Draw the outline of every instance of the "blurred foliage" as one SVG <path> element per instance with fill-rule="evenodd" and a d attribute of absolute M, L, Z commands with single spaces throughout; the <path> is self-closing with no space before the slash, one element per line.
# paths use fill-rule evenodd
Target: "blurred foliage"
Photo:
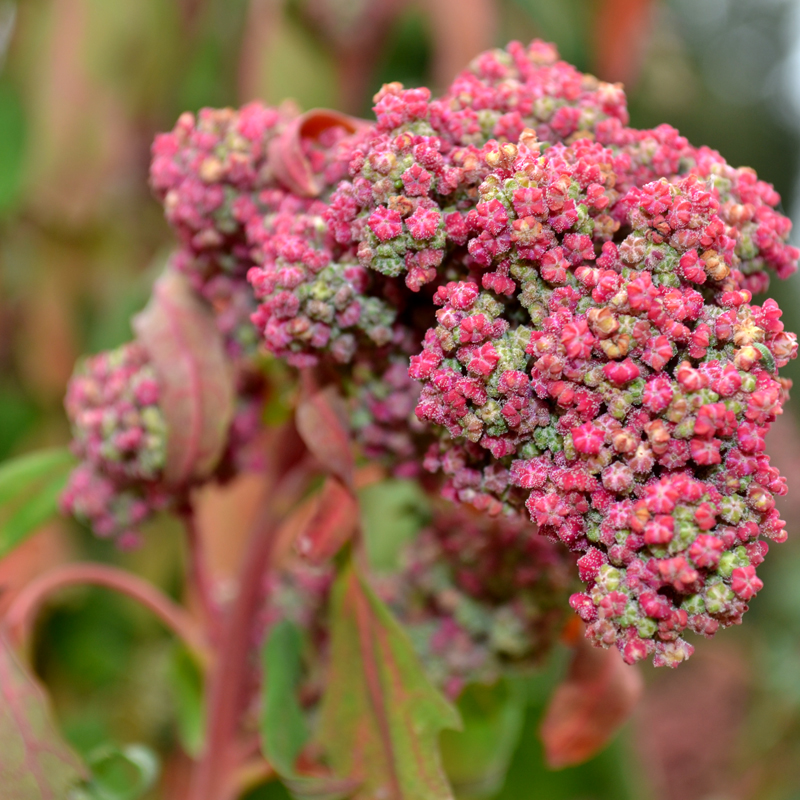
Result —
<path fill-rule="evenodd" d="M 375 37 L 349 45 L 309 19 L 309 7 L 319 2 L 334 14 L 363 7 L 355 0 L 23 0 L 0 0 L 0 458 L 67 441 L 60 397 L 78 355 L 117 345 L 129 338 L 128 317 L 145 304 L 151 282 L 170 247 L 170 234 L 146 188 L 149 145 L 156 131 L 170 128 L 181 111 L 236 104 L 258 96 L 273 104 L 292 97 L 300 107 L 331 106 L 369 114 L 370 96 L 384 80 L 441 86 L 470 47 L 539 36 L 556 42 L 566 59 L 591 72 L 614 43 L 599 36 L 603 12 L 618 9 L 620 23 L 648 3 L 593 0 L 464 0 L 457 14 L 445 0 L 427 3 L 377 2 L 386 15 L 365 30 Z M 547 671 L 514 689 L 527 697 L 524 720 L 505 719 L 499 705 L 497 736 L 520 724 L 521 732 L 499 800 L 642 798 L 797 800 L 800 774 L 800 550 L 798 541 L 800 435 L 789 419 L 773 434 L 774 459 L 789 477 L 790 501 L 783 506 L 793 540 L 773 550 L 763 569 L 765 585 L 743 629 L 725 632 L 676 673 L 647 675 L 648 694 L 629 731 L 597 758 L 579 768 L 547 772 L 536 731 L 548 693 L 567 667 L 561 657 Z M 800 0 L 664 0 L 650 3 L 648 29 L 628 45 L 631 122 L 641 128 L 668 121 L 696 143 L 711 144 L 733 163 L 750 165 L 781 192 L 786 210 L 800 208 L 796 190 L 800 165 Z M 178 742 L 198 746 L 197 676 L 160 626 L 139 608 L 100 589 L 66 591 L 40 621 L 34 663 L 53 695 L 60 723 L 70 742 L 85 756 L 104 743 L 142 742 L 162 755 L 165 788 L 179 771 Z M 182 551 L 174 522 L 157 522 L 140 551 L 123 555 L 66 521 L 29 542 L 0 571 L 0 583 L 13 594 L 20 582 L 62 559 L 79 557 L 127 565 L 179 597 Z M 800 277 L 772 287 L 791 329 L 800 330 Z M 273 782 L 250 793 L 251 800 L 288 796 Z M 389 499 L 401 507 L 414 503 L 413 491 Z M 477 8 L 491 24 L 468 29 Z M 379 514 L 387 497 L 366 497 Z M 147 794 L 152 800 L 167 796 L 163 787 Z M 787 372 L 800 380 L 800 364 Z"/>

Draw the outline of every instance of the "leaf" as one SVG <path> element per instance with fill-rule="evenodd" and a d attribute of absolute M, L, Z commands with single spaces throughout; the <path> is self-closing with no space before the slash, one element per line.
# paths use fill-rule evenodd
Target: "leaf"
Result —
<path fill-rule="evenodd" d="M 642 677 L 636 668 L 626 665 L 617 650 L 596 648 L 584 639 L 580 639 L 565 679 L 556 689 L 547 708 L 540 731 L 544 745 L 546 763 L 554 770 L 586 761 L 607 745 L 634 709 L 643 689 Z"/>
<path fill-rule="evenodd" d="M 299 775 L 295 766 L 298 756 L 309 738 L 309 730 L 297 697 L 298 684 L 301 676 L 302 633 L 296 625 L 286 620 L 273 627 L 261 650 L 263 685 L 259 723 L 263 755 L 295 796 L 333 799 L 346 796 L 356 787 L 352 782 L 325 777 Z"/>
<path fill-rule="evenodd" d="M 316 511 L 306 526 L 296 538 L 296 550 L 310 563 L 322 563 L 337 553 L 353 534 L 359 524 L 359 507 L 353 495 L 337 478 L 328 476 L 319 495 Z"/>
<path fill-rule="evenodd" d="M 339 478 L 348 488 L 353 486 L 354 466 L 346 408 L 342 399 L 333 386 L 329 386 L 304 398 L 299 404 L 295 415 L 298 432 L 311 453 L 316 457 L 327 470 Z"/>
<path fill-rule="evenodd" d="M 74 459 L 66 449 L 52 449 L 29 454 L 5 463 L 0 468 L 0 510 L 2 517 L 0 524 L 0 558 L 6 555 L 44 524 L 58 509 L 58 500 L 67 480 L 69 468 L 74 464 Z"/>
<path fill-rule="evenodd" d="M 66 467 L 74 465 L 74 457 L 64 448 L 45 450 L 27 454 L 6 462 L 0 465 L 0 507 L 14 499 L 21 493 L 27 490 L 40 479 L 50 476 L 55 471 L 62 472 Z"/>
<path fill-rule="evenodd" d="M 365 486 L 358 493 L 361 509 L 365 541 L 370 567 L 379 571 L 398 570 L 400 553 L 404 546 L 415 537 L 430 519 L 430 501 L 416 481 L 400 479 L 390 479 Z"/>
<path fill-rule="evenodd" d="M 458 797 L 486 797 L 498 791 L 503 784 L 513 753 L 521 734 L 526 708 L 526 695 L 524 683 L 503 678 L 492 685 L 474 684 L 467 686 L 458 699 L 458 708 L 465 726 L 462 732 L 445 731 L 441 741 L 444 766 Z"/>
<path fill-rule="evenodd" d="M 458 712 L 429 682 L 407 636 L 383 604 L 349 565 L 335 584 L 332 598 L 331 653 L 326 692 L 322 702 L 319 739 L 336 773 L 359 781 L 361 786 L 354 796 L 357 800 L 379 797 L 389 800 L 450 800 L 453 796 L 442 767 L 438 744 L 440 730 L 460 727 Z"/>
<path fill-rule="evenodd" d="M 185 277 L 167 270 L 156 283 L 148 307 L 134 318 L 133 326 L 137 336 L 150 355 L 161 387 L 161 407 L 168 429 L 165 477 L 169 484 L 182 485 L 191 480 L 208 477 L 214 470 L 224 450 L 234 410 L 235 392 L 233 375 L 226 357 L 222 338 L 217 328 L 210 308 L 196 295 Z"/>
<path fill-rule="evenodd" d="M 156 781 L 160 772 L 158 758 L 149 748 L 138 744 L 132 744 L 121 748 L 111 745 L 105 745 L 90 754 L 87 760 L 92 771 L 93 778 L 84 791 L 91 800 L 137 800 L 152 788 Z"/>
<path fill-rule="evenodd" d="M 202 673 L 195 659 L 184 645 L 177 645 L 170 661 L 169 680 L 176 711 L 178 736 L 184 749 L 190 756 L 197 757 L 202 750 L 205 727 L 205 711 Z"/>
<path fill-rule="evenodd" d="M 81 784 L 86 775 L 85 769 L 56 731 L 51 720 L 45 696 L 38 684 L 26 671 L 16 658 L 4 635 L 0 632 L 0 796 L 5 800 L 62 800 Z"/>
<path fill-rule="evenodd" d="M 324 109 L 315 109 L 307 112 L 290 122 L 282 134 L 269 144 L 269 162 L 278 180 L 294 193 L 301 196 L 312 197 L 318 196 L 324 187 L 319 179 L 314 174 L 308 157 L 303 150 L 303 139 L 317 139 L 322 132 L 332 127 L 341 127 L 351 134 L 369 123 L 335 111 Z"/>
<path fill-rule="evenodd" d="M 309 737 L 309 733 L 302 710 L 297 699 L 297 684 L 301 669 L 302 634 L 296 625 L 284 620 L 274 626 L 263 646 L 261 656 L 264 681 L 260 719 L 260 730 L 264 755 L 279 774 L 290 775 L 294 773 L 296 759 Z"/>

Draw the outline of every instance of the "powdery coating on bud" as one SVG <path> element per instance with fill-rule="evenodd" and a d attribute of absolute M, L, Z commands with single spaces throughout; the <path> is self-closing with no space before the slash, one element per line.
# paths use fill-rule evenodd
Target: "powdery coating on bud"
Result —
<path fill-rule="evenodd" d="M 159 387 L 145 350 L 135 342 L 117 349 L 86 359 L 70 382 L 64 403 L 73 431 L 72 450 L 83 462 L 73 473 L 62 497 L 62 507 L 92 527 L 99 536 L 116 538 L 122 547 L 136 543 L 136 529 L 157 509 L 167 505 L 168 494 L 157 485 L 162 476 L 166 452 L 166 425 L 159 407 Z"/>
<path fill-rule="evenodd" d="M 728 164 L 719 153 L 707 147 L 695 148 L 670 125 L 662 125 L 652 130 L 638 130 L 624 127 L 611 118 L 597 125 L 597 139 L 630 161 L 628 168 L 618 175 L 622 190 L 663 178 L 673 181 L 676 175 L 690 173 L 706 181 L 718 206 L 718 215 L 724 224 L 736 230 L 735 244 L 736 264 L 727 264 L 732 270 L 731 281 L 754 294 L 766 291 L 769 283 L 768 269 L 773 269 L 780 278 L 786 278 L 796 270 L 800 251 L 787 243 L 792 222 L 776 210 L 781 198 L 771 185 L 759 180 L 752 169 L 745 167 L 737 169 Z M 716 261 L 715 253 L 701 254 L 707 264 Z"/>
<path fill-rule="evenodd" d="M 249 264 L 248 248 L 243 234 L 246 221 L 259 211 L 260 193 L 276 186 L 267 160 L 268 144 L 280 133 L 290 119 L 287 114 L 254 101 L 237 111 L 230 109 L 203 109 L 197 117 L 187 112 L 181 116 L 172 132 L 158 135 L 153 143 L 150 179 L 153 190 L 164 205 L 166 216 L 185 249 L 195 257 L 194 274 L 200 284 L 219 271 L 242 278 Z"/>
<path fill-rule="evenodd" d="M 787 488 L 764 452 L 764 435 L 785 401 L 788 384 L 773 373 L 797 354 L 796 336 L 785 332 L 774 300 L 757 307 L 735 277 L 737 232 L 723 222 L 712 186 L 693 174 L 676 182 L 658 181 L 618 194 L 614 177 L 618 156 L 597 144 L 582 141 L 520 156 L 489 174 L 481 186 L 466 247 L 485 272 L 439 286 L 435 294 L 438 326 L 427 332 L 422 353 L 411 358 L 410 375 L 423 383 L 416 415 L 445 429 L 462 443 L 431 448 L 425 465 L 449 475 L 444 495 L 497 515 L 514 514 L 523 503 L 543 534 L 562 541 L 580 557 L 577 564 L 588 591 L 573 598 L 573 606 L 589 625 L 587 635 L 602 646 L 616 645 L 630 663 L 652 653 L 656 664 L 674 666 L 693 649 L 679 637 L 686 627 L 706 635 L 738 621 L 761 584 L 754 572 L 766 549 L 758 536 L 785 540 L 784 525 L 774 508 L 774 496 Z"/>
<path fill-rule="evenodd" d="M 469 227 L 482 229 L 488 243 L 505 224 L 505 211 L 501 205 L 489 203 L 473 208 L 475 190 L 490 169 L 512 162 L 517 154 L 520 134 L 529 129 L 520 146 L 536 147 L 536 132 L 545 141 L 561 141 L 581 131 L 589 134 L 600 121 L 612 118 L 622 125 L 628 120 L 624 95 L 619 87 L 603 84 L 558 60 L 554 50 L 536 41 L 527 49 L 513 42 L 506 51 L 497 50 L 482 54 L 459 76 L 443 99 L 431 101 L 428 89 L 404 90 L 401 84 L 388 84 L 376 96 L 377 133 L 355 149 L 350 166 L 353 183 L 342 183 L 332 197 L 328 218 L 337 241 L 343 244 L 357 243 L 360 262 L 392 278 L 406 272 L 405 283 L 413 291 L 434 280 L 446 254 L 464 244 Z"/>
<path fill-rule="evenodd" d="M 181 116 L 172 132 L 157 136 L 152 148 L 151 185 L 183 247 L 174 260 L 175 267 L 189 276 L 195 289 L 214 305 L 218 322 L 233 356 L 252 352 L 256 339 L 248 319 L 256 310 L 256 303 L 246 282 L 247 272 L 253 265 L 252 249 L 264 244 L 265 232 L 274 222 L 262 219 L 290 206 L 296 214 L 314 206 L 310 201 L 299 200 L 279 184 L 269 160 L 270 145 L 284 130 L 293 117 L 283 109 L 274 109 L 255 102 L 238 109 L 203 109 L 196 118 L 189 113 Z M 359 137 L 334 124 L 311 138 L 301 138 L 299 155 L 322 186 L 329 187 L 344 176 L 349 158 L 348 142 Z"/>

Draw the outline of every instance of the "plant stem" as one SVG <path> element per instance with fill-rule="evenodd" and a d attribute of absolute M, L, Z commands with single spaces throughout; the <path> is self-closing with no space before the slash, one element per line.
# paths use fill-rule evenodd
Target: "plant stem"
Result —
<path fill-rule="evenodd" d="M 51 595 L 64 588 L 77 585 L 94 585 L 106 587 L 131 597 L 150 610 L 206 663 L 210 660 L 208 645 L 203 629 L 189 613 L 148 582 L 126 571 L 110 566 L 93 563 L 73 563 L 57 567 L 36 578 L 23 589 L 14 601 L 6 616 L 6 623 L 13 641 L 18 647 L 28 641 L 37 613 Z"/>
<path fill-rule="evenodd" d="M 189 795 L 189 800 L 228 800 L 225 796 L 229 790 L 228 773 L 237 767 L 234 763 L 235 739 L 239 720 L 247 701 L 246 691 L 249 653 L 252 648 L 251 638 L 253 625 L 262 597 L 262 589 L 278 527 L 275 520 L 267 518 L 254 528 L 247 546 L 240 575 L 238 594 L 226 623 L 220 642 L 221 649 L 216 667 L 210 678 L 208 690 L 208 726 L 204 749 L 192 778 Z"/>
<path fill-rule="evenodd" d="M 208 714 L 207 728 L 203 751 L 192 775 L 187 800 L 233 800 L 237 792 L 232 775 L 241 767 L 237 740 L 238 728 L 249 699 L 253 625 L 264 599 L 266 577 L 271 565 L 274 547 L 283 517 L 292 506 L 307 479 L 308 471 L 304 462 L 289 472 L 266 493 L 261 513 L 250 534 L 240 571 L 237 596 L 225 620 L 220 642 L 221 649 L 206 690 Z"/>

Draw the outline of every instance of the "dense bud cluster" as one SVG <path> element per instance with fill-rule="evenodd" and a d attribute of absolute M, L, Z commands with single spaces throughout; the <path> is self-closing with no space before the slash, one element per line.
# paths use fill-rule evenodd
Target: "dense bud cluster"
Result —
<path fill-rule="evenodd" d="M 73 471 L 61 499 L 62 508 L 89 526 L 98 536 L 115 539 L 122 548 L 135 547 L 140 541 L 139 529 L 155 512 L 167 509 L 178 510 L 186 501 L 188 491 L 201 480 L 193 477 L 180 485 L 169 483 L 165 474 L 169 430 L 160 404 L 163 392 L 147 351 L 139 342 L 135 341 L 119 348 L 85 359 L 69 383 L 65 404 L 73 435 L 72 450 L 81 462 Z M 224 481 L 241 472 L 258 470 L 262 467 L 263 455 L 257 447 L 265 392 L 264 380 L 258 375 L 242 372 L 237 379 L 236 405 L 223 450 L 213 473 L 215 480 Z"/>
<path fill-rule="evenodd" d="M 367 293 L 378 281 L 355 260 L 342 255 L 334 261 L 335 244 L 322 217 L 327 207 L 323 202 L 303 200 L 289 196 L 252 223 L 248 229 L 257 265 L 250 269 L 248 277 L 260 305 L 251 319 L 270 351 L 296 367 L 315 366 L 321 353 L 326 353 L 337 363 L 348 363 L 360 346 L 382 346 L 392 341 L 396 312 L 386 300 Z"/>
<path fill-rule="evenodd" d="M 422 469 L 419 455 L 423 446 L 422 442 L 430 438 L 427 429 L 416 417 L 414 411 L 419 395 L 419 385 L 408 376 L 408 359 L 396 355 L 382 371 L 367 363 L 356 364 L 353 371 L 353 382 L 349 392 L 352 431 L 366 458 L 382 460 L 389 465 L 396 476 L 410 478 L 418 475 Z"/>
<path fill-rule="evenodd" d="M 85 360 L 70 383 L 65 402 L 66 410 L 72 424 L 74 453 L 83 462 L 74 471 L 62 498 L 62 508 L 91 526 L 99 536 L 116 538 L 122 546 L 134 545 L 137 539 L 136 530 L 154 511 L 165 506 L 169 498 L 159 483 L 164 468 L 166 452 L 166 425 L 159 406 L 159 386 L 147 354 L 140 345 L 133 343 Z"/>
<path fill-rule="evenodd" d="M 767 549 L 761 538 L 785 539 L 774 498 L 787 490 L 763 449 L 766 433 L 787 399 L 789 384 L 776 371 L 797 355 L 796 336 L 785 331 L 775 301 L 754 305 L 751 296 L 767 288 L 770 271 L 783 278 L 795 270 L 799 251 L 788 244 L 789 221 L 775 210 L 780 198 L 749 169 L 734 169 L 708 147 L 695 148 L 668 125 L 645 131 L 629 128 L 624 92 L 560 62 L 552 46 L 537 42 L 481 54 L 441 97 L 389 83 L 376 96 L 374 125 L 319 110 L 302 116 L 258 105 L 186 116 L 154 145 L 152 183 L 182 244 L 174 263 L 213 306 L 233 357 L 253 339 L 296 368 L 317 368 L 320 379 L 337 381 L 350 403 L 352 429 L 364 455 L 383 459 L 398 475 L 415 476 L 421 467 L 443 476 L 443 496 L 486 512 L 488 529 L 466 517 L 456 532 L 435 527 L 415 543 L 411 565 L 394 589 L 399 616 L 434 616 L 443 654 L 459 658 L 462 634 L 474 644 L 476 672 L 505 658 L 490 642 L 500 611 L 530 644 L 539 618 L 524 586 L 498 562 L 508 596 L 484 593 L 501 549 L 534 565 L 565 544 L 586 587 L 569 600 L 597 645 L 617 646 L 629 663 L 651 655 L 656 664 L 675 665 L 692 652 L 683 631 L 708 635 L 739 620 L 762 583 L 755 572 Z M 251 397 L 238 434 L 242 443 L 257 427 L 258 396 Z M 91 475 L 102 481 L 124 480 L 104 461 Z M 466 628 L 459 620 L 476 602 L 482 610 Z M 449 680 L 460 673 L 454 662 L 441 671 Z"/>
<path fill-rule="evenodd" d="M 549 653 L 565 624 L 564 606 L 573 584 L 571 560 L 563 547 L 533 534 L 526 520 L 515 518 L 492 518 L 458 509 L 436 513 L 430 526 L 405 550 L 403 570 L 378 587 L 381 593 L 403 622 L 431 676 L 454 698 L 468 682 L 491 683 L 510 668 L 522 669 L 536 664 Z"/>
<path fill-rule="evenodd" d="M 522 139 L 517 158 L 489 174 L 481 187 L 468 247 L 484 269 L 482 287 L 472 280 L 441 284 L 434 297 L 439 325 L 427 332 L 422 353 L 411 360 L 411 375 L 424 383 L 416 414 L 480 448 L 431 451 L 427 462 L 451 473 L 447 494 L 497 514 L 514 512 L 523 500 L 538 529 L 581 554 L 577 564 L 588 590 L 571 601 L 598 643 L 617 645 L 631 662 L 653 653 L 657 664 L 674 663 L 692 651 L 679 635 L 687 627 L 707 635 L 738 620 L 761 584 L 754 572 L 766 549 L 757 537 L 786 538 L 772 499 L 786 487 L 764 453 L 764 435 L 785 401 L 786 387 L 773 373 L 797 354 L 796 336 L 784 332 L 777 304 L 750 305 L 751 294 L 732 279 L 737 234 L 720 219 L 714 190 L 695 175 L 633 188 L 614 201 L 612 151 L 584 141 L 539 152 Z M 489 229 L 494 253 L 483 252 L 482 238 Z M 630 232 L 617 244 L 611 237 L 616 228 Z M 603 212 L 613 204 L 617 225 Z"/>

